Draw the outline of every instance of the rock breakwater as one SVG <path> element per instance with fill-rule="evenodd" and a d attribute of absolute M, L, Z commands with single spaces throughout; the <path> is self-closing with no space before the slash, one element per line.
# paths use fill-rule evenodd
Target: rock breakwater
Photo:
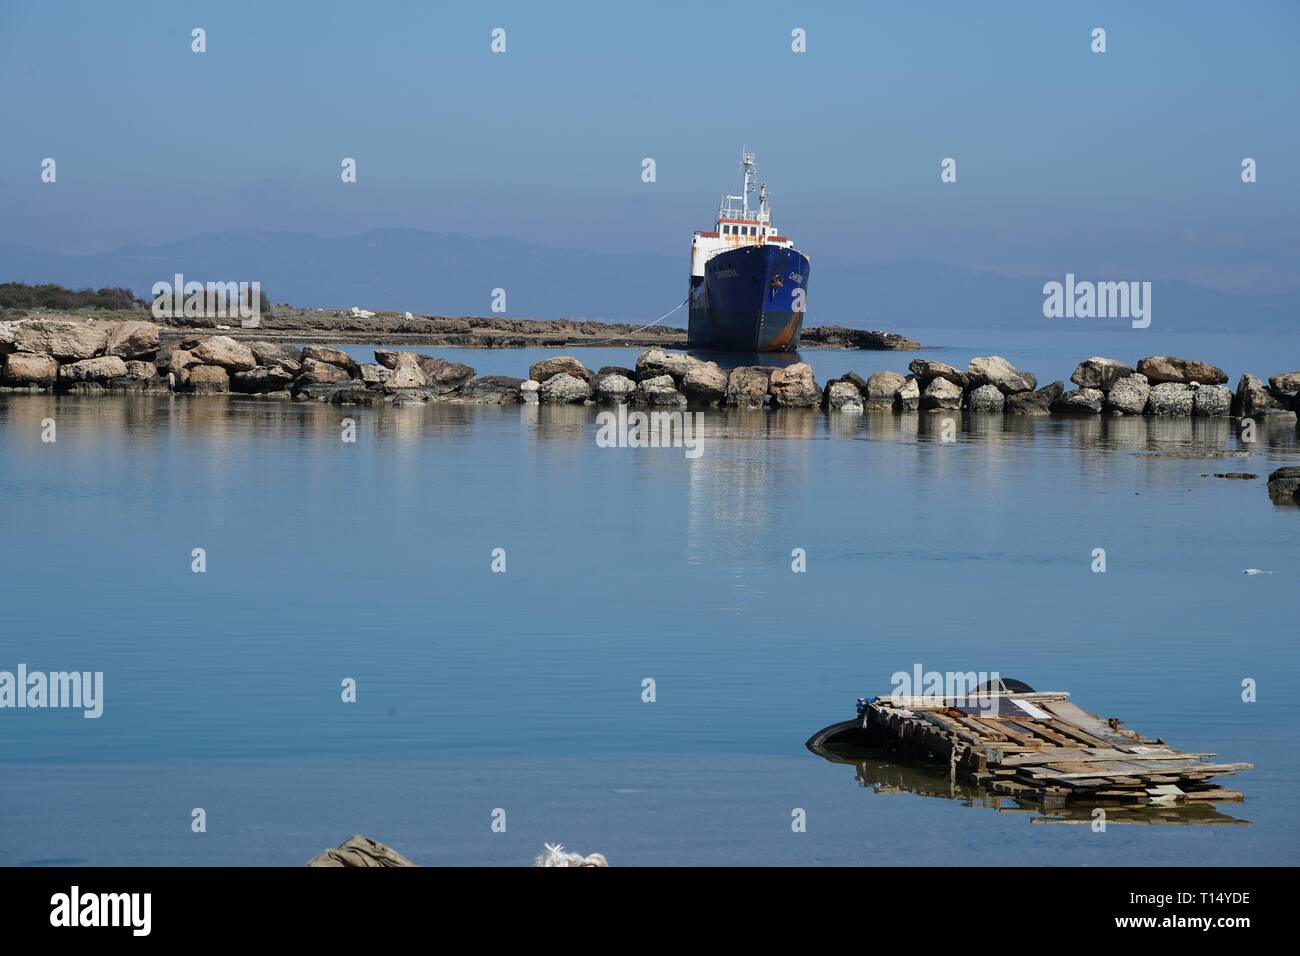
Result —
<path fill-rule="evenodd" d="M 532 364 L 525 377 L 479 376 L 471 366 L 439 357 L 387 348 L 375 349 L 373 362 L 361 362 L 336 347 L 314 344 L 301 347 L 277 341 L 251 341 L 224 335 L 192 335 L 164 343 L 159 325 L 142 321 L 94 322 L 54 319 L 27 319 L 0 323 L 0 386 L 11 391 L 49 390 L 72 393 L 171 392 L 199 395 L 232 394 L 352 404 L 383 401 L 405 404 L 430 401 L 487 404 L 579 404 L 738 408 L 820 408 L 834 414 L 940 412 L 1025 415 L 1146 415 L 1168 417 L 1264 417 L 1293 422 L 1300 410 L 1300 371 L 1283 371 L 1264 379 L 1247 372 L 1230 391 L 1226 373 L 1207 362 L 1166 355 L 1146 356 L 1131 364 L 1097 355 L 1080 361 L 1070 378 L 1070 390 L 1060 380 L 1041 387 L 1035 375 L 996 355 L 972 357 L 964 369 L 926 358 L 911 360 L 906 373 L 884 370 L 865 378 L 852 371 L 819 385 L 809 365 L 724 367 L 715 362 L 659 348 L 645 349 L 632 367 L 605 366 L 591 371 L 573 356 L 557 355 Z"/>

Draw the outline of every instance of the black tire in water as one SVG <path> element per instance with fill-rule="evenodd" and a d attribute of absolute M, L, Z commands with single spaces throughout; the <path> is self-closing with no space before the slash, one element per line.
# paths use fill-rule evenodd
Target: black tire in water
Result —
<path fill-rule="evenodd" d="M 867 743 L 867 733 L 862 727 L 862 722 L 860 718 L 834 724 L 824 728 L 816 733 L 804 743 L 808 750 L 819 755 L 824 755 L 829 751 L 840 748 L 866 747 Z"/>
<path fill-rule="evenodd" d="M 1012 693 L 1033 693 L 1034 689 L 1029 685 L 1019 680 L 1006 678 L 999 678 L 997 682 L 987 681 L 975 689 L 975 693 L 990 691 Z"/>

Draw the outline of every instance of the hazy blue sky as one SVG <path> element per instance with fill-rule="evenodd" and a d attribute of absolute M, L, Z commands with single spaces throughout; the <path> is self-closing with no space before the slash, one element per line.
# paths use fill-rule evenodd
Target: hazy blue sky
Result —
<path fill-rule="evenodd" d="M 1300 3 L 1077 2 L 935 3 L 481 3 L 43 2 L 0 5 L 0 242 L 73 253 L 241 228 L 340 235 L 387 225 L 520 238 L 565 247 L 645 250 L 686 256 L 690 231 L 708 226 L 743 144 L 755 151 L 772 192 L 777 223 L 808 253 L 866 260 L 925 259 L 1019 275 L 1090 273 L 1145 279 L 1175 277 L 1236 292 L 1300 288 Z M 948 155 L 958 160 L 958 183 L 941 184 L 938 164 Z M 1240 162 L 1247 155 L 1259 161 L 1259 183 L 1240 182 Z M 340 182 L 341 158 L 358 159 L 358 183 Z M 58 160 L 58 183 L 40 183 L 41 159 Z M 190 30 L 207 29 L 208 53 L 191 53 Z M 507 29 L 507 53 L 490 53 L 490 30 Z M 1090 52 L 1090 30 L 1107 29 L 1107 53 Z M 790 32 L 807 30 L 808 53 L 792 53 Z M 656 159 L 658 182 L 641 182 L 642 158 Z"/>

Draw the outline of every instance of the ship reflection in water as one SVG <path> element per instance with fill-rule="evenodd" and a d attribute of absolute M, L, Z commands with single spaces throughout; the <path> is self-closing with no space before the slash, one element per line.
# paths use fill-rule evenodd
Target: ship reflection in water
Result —
<path fill-rule="evenodd" d="M 991 793 L 976 786 L 953 779 L 943 769 L 922 764 L 902 763 L 883 751 L 862 749 L 817 750 L 818 755 L 829 762 L 854 767 L 856 782 L 878 795 L 907 794 L 956 800 L 965 806 L 989 809 L 997 812 L 1029 814 L 1031 823 L 1091 825 L 1096 821 L 1092 812 L 1098 807 L 1104 808 L 1106 825 L 1195 825 L 1207 824 L 1250 826 L 1250 821 L 1225 814 L 1209 801 L 1174 805 L 1127 805 L 1115 802 L 1079 802 L 1046 809 L 1033 801 L 1020 801 L 1004 795 Z"/>

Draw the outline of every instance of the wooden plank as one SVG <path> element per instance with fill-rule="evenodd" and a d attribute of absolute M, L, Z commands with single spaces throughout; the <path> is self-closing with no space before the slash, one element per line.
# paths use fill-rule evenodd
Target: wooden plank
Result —
<path fill-rule="evenodd" d="M 1004 741 L 1008 739 L 1006 735 L 999 732 L 994 731 L 985 725 L 968 717 L 963 715 L 962 717 L 952 719 L 956 720 L 987 739 L 997 741 Z"/>
<path fill-rule="evenodd" d="M 1039 765 L 1024 765 L 1021 769 L 1031 772 L 1038 776 L 1058 778 L 1066 774 L 1087 774 L 1090 770 L 1094 769 L 1094 765 L 1083 762 L 1075 762 L 1066 760 L 1045 761 Z"/>
<path fill-rule="evenodd" d="M 1132 754 L 1108 748 L 1093 748 L 1093 751 L 1071 752 L 1068 758 L 1071 762 L 1084 762 L 1133 759 L 1160 761 L 1191 761 L 1202 758 L 1215 757 L 1216 753 L 1180 753 L 1176 751 L 1146 754 L 1136 757 Z M 1006 765 L 1014 765 L 1024 763 L 1042 761 L 1049 758 L 1036 754 L 1010 755 L 1002 762 Z"/>
<path fill-rule="evenodd" d="M 952 706 L 949 702 L 960 700 L 956 697 L 946 697 L 930 695 L 913 695 L 899 697 L 883 696 L 872 702 L 892 709 L 931 710 Z M 1018 693 L 1014 694 L 980 694 L 981 698 L 989 699 L 1005 697 L 1022 699 L 1036 703 L 1057 702 L 1066 702 L 1069 697 L 1069 693 L 1052 691 L 1048 692 Z"/>
<path fill-rule="evenodd" d="M 1033 792 L 1034 788 L 1009 780 L 999 779 L 993 783 L 993 789 L 998 792 L 1017 794 L 1021 794 Z"/>
<path fill-rule="evenodd" d="M 1052 727 L 1059 732 L 1076 740 L 1086 746 L 1113 749 L 1113 743 L 1088 733 L 1080 728 L 1060 719 L 1056 719 L 1050 722 Z"/>
<path fill-rule="evenodd" d="M 946 732 L 953 733 L 966 742 L 981 745 L 985 742 L 976 734 L 962 726 L 952 719 L 940 714 L 927 712 L 916 715 L 922 720 Z"/>
<path fill-rule="evenodd" d="M 1026 719 L 1013 721 L 1018 725 L 1025 728 L 1055 743 L 1059 746 L 1066 748 L 1078 749 L 1082 746 L 1078 741 L 1061 735 L 1040 721 Z"/>
<path fill-rule="evenodd" d="M 1244 769 L 1251 769 L 1253 765 L 1249 764 L 1225 764 L 1221 765 L 1197 765 L 1200 771 L 1217 775 L 1227 773 L 1232 773 Z M 1063 777 L 1074 778 L 1079 778 L 1091 776 L 1107 776 L 1117 772 L 1113 768 L 1079 773 L 1064 774 Z M 1129 773 L 1133 768 L 1128 768 Z M 1123 773 L 1124 768 L 1120 768 Z"/>
<path fill-rule="evenodd" d="M 1207 790 L 1185 791 L 1185 800 L 1192 801 L 1235 801 L 1244 800 L 1244 796 L 1241 792 L 1225 788 L 1212 788 Z"/>
<path fill-rule="evenodd" d="M 978 718 L 970 718 L 977 721 L 982 725 L 987 726 L 995 732 L 1004 734 L 1022 745 L 1041 747 L 1045 745 L 1044 741 L 1020 730 L 1007 726 L 1007 722 L 1000 719 Z"/>
<path fill-rule="evenodd" d="M 1140 742 L 1133 736 L 1117 731 L 1112 731 L 1109 726 L 1097 716 L 1086 711 L 1069 701 L 1048 701 L 1043 703 L 1043 708 L 1054 714 L 1063 724 L 1090 735 L 1104 745 L 1127 747 Z"/>

